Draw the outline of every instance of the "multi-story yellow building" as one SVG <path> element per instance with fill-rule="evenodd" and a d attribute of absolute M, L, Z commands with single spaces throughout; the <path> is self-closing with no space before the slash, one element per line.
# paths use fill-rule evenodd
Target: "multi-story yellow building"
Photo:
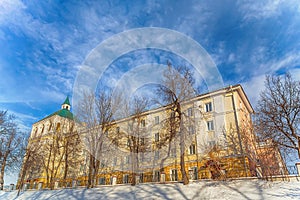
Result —
<path fill-rule="evenodd" d="M 100 161 L 99 171 L 95 183 L 100 184 L 125 184 L 132 182 L 132 172 L 136 174 L 137 182 L 181 181 L 180 158 L 181 154 L 180 145 L 184 145 L 185 170 L 191 180 L 214 178 L 256 176 L 256 141 L 252 126 L 251 116 L 253 109 L 241 85 L 235 85 L 200 95 L 180 104 L 184 115 L 180 130 L 175 125 L 171 123 L 174 116 L 170 106 L 161 107 L 141 113 L 139 118 L 132 116 L 114 121 L 102 142 L 105 143 Z M 86 129 L 81 127 L 77 130 L 72 129 L 72 135 L 80 135 L 80 143 L 77 150 L 78 156 L 77 164 L 73 166 L 71 175 L 63 176 L 64 164 L 56 165 L 61 161 L 56 157 L 53 161 L 53 167 L 60 168 L 52 179 L 55 179 L 55 187 L 59 186 L 59 182 L 63 180 L 70 185 L 76 181 L 77 185 L 87 185 L 88 162 L 87 155 L 90 153 L 84 138 L 87 133 Z M 31 140 L 40 135 L 44 141 L 50 141 L 53 136 L 62 129 L 62 122 L 71 121 L 74 125 L 73 116 L 70 110 L 70 104 L 67 98 L 59 111 L 32 125 Z M 41 170 L 34 175 L 27 175 L 26 180 L 31 183 L 43 183 L 43 188 L 49 180 L 45 171 Z M 173 127 L 178 133 L 170 138 L 170 131 Z M 70 129 L 70 124 L 62 131 L 65 135 Z M 184 134 L 184 144 L 180 139 L 179 134 Z M 40 147 L 45 151 L 49 151 L 49 148 Z M 53 125 L 55 131 L 49 131 Z M 59 142 L 65 141 L 63 136 Z M 49 157 L 49 153 L 44 153 Z"/>

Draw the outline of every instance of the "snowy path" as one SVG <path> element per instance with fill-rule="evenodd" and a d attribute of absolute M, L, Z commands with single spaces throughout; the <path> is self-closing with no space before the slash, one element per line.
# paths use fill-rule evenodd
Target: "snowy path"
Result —
<path fill-rule="evenodd" d="M 0 192 L 0 199 L 46 199 L 62 199 L 60 200 L 69 199 L 117 199 L 124 199 L 128 200 L 133 199 L 145 199 L 149 200 L 160 199 L 165 199 L 169 200 L 174 199 L 228 199 L 235 199 L 239 200 L 244 199 L 268 199 L 272 200 L 281 199 L 300 199 L 300 182 L 295 181 L 293 182 L 267 182 L 256 180 L 240 180 L 238 181 L 218 182 L 212 181 L 192 183 L 186 186 L 177 183 L 175 184 L 142 184 L 134 187 L 126 185 L 118 186 L 105 186 L 88 190 L 84 189 L 69 189 L 49 191 L 48 190 L 42 191 L 27 191 L 23 193 L 17 198 L 16 197 L 16 191 L 12 192 Z"/>

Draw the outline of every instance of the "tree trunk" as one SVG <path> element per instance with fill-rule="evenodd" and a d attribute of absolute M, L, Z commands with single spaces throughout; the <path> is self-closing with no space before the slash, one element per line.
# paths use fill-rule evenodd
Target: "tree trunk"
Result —
<path fill-rule="evenodd" d="M 5 162 L 3 162 L 1 167 L 0 176 L 0 190 L 3 190 L 4 182 L 4 176 Z"/>
<path fill-rule="evenodd" d="M 28 161 L 31 156 L 31 155 L 30 151 L 27 155 L 26 153 L 26 158 L 23 160 L 25 161 L 23 165 L 20 178 L 20 182 L 18 190 L 17 196 L 19 196 L 20 192 L 23 188 L 25 176 L 27 172 L 26 170 L 28 169 L 28 162 L 30 161 Z"/>
<path fill-rule="evenodd" d="M 20 181 L 20 182 L 18 190 L 17 196 L 19 196 L 21 190 L 22 190 L 24 183 L 24 181 L 26 173 L 25 166 L 27 165 L 24 165 L 24 169 L 23 167 L 21 176 Z"/>
<path fill-rule="evenodd" d="M 298 137 L 298 146 L 297 150 L 298 154 L 298 159 L 300 159 L 300 137 Z"/>
<path fill-rule="evenodd" d="M 68 166 L 69 168 L 68 163 L 68 152 L 66 152 L 65 157 L 65 164 L 64 171 L 64 175 L 63 179 L 66 180 L 68 173 Z"/>
<path fill-rule="evenodd" d="M 189 178 L 188 180 L 187 174 L 185 168 L 185 151 L 184 144 L 182 140 L 183 137 L 181 133 L 180 140 L 181 140 L 180 143 L 180 149 L 181 153 L 180 158 L 180 163 L 182 178 L 183 184 L 186 185 L 189 183 Z"/>
<path fill-rule="evenodd" d="M 93 168 L 94 164 L 94 160 L 93 158 L 94 158 L 92 154 L 89 155 L 90 158 L 89 161 L 90 159 L 89 164 L 88 178 L 87 189 L 89 189 L 92 185 L 92 175 L 94 167 Z"/>
<path fill-rule="evenodd" d="M 96 180 L 95 182 L 95 180 L 98 174 L 100 165 L 100 160 L 95 158 L 94 159 L 94 164 L 95 162 L 94 167 L 94 171 L 93 169 L 94 172 L 92 178 L 92 187 L 96 186 L 95 185 Z"/>
<path fill-rule="evenodd" d="M 183 121 L 181 109 L 180 103 L 177 102 L 176 104 L 176 108 L 179 115 L 179 117 L 178 115 L 180 122 L 179 120 L 180 128 L 179 132 L 180 134 L 180 162 L 182 178 L 183 184 L 185 185 L 189 184 L 189 180 L 185 169 L 185 141 L 184 134 L 186 134 L 182 131 L 184 131 L 183 126 Z"/>
<path fill-rule="evenodd" d="M 1 167 L 0 176 L 0 190 L 3 190 L 4 184 L 4 175 L 6 164 L 7 159 L 10 153 L 11 153 L 10 148 L 11 148 L 11 144 L 14 138 L 14 134 L 11 134 L 10 138 L 7 144 L 7 150 L 6 150 L 4 155 L 3 158 Z"/>
<path fill-rule="evenodd" d="M 7 157 L 9 153 L 9 151 L 7 151 L 4 156 L 3 159 L 1 167 L 0 176 L 0 190 L 3 190 L 4 184 L 4 175 L 6 164 Z"/>

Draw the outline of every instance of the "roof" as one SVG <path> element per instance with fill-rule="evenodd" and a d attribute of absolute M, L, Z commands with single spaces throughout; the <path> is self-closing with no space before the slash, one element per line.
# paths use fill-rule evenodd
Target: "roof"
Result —
<path fill-rule="evenodd" d="M 57 115 L 61 117 L 68 118 L 66 119 L 74 120 L 74 118 L 73 114 L 70 110 L 63 108 L 51 114 L 40 120 L 34 123 L 37 123 L 41 121 L 51 117 Z M 65 104 L 69 105 L 70 107 L 70 103 L 68 95 L 62 105 Z"/>
<path fill-rule="evenodd" d="M 63 103 L 64 104 L 70 105 L 69 97 L 67 95 L 67 97 Z"/>
<path fill-rule="evenodd" d="M 60 110 L 59 110 L 53 113 L 38 121 L 34 123 L 34 124 L 46 119 L 56 115 L 72 120 L 74 120 L 74 118 L 73 113 L 66 109 L 62 109 Z"/>
<path fill-rule="evenodd" d="M 60 116 L 65 118 L 72 119 L 73 121 L 74 118 L 73 113 L 66 109 L 62 109 L 58 111 L 53 114 L 56 114 Z"/>

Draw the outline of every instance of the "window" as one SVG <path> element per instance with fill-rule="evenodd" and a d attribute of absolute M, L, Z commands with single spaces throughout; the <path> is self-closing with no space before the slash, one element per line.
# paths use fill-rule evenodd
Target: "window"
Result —
<path fill-rule="evenodd" d="M 140 152 L 139 155 L 140 157 L 139 158 L 140 162 L 144 162 L 145 160 L 145 156 L 144 152 Z"/>
<path fill-rule="evenodd" d="M 125 164 L 129 164 L 130 163 L 130 159 L 129 156 L 125 156 L 124 160 L 125 158 Z"/>
<path fill-rule="evenodd" d="M 154 174 L 153 181 L 155 182 L 159 182 L 160 180 L 160 172 L 161 171 L 157 170 L 153 172 L 155 173 Z"/>
<path fill-rule="evenodd" d="M 175 112 L 173 110 L 170 115 L 170 118 L 173 119 L 175 118 Z"/>
<path fill-rule="evenodd" d="M 107 161 L 103 160 L 100 162 L 100 167 L 103 168 L 104 168 L 106 163 L 105 162 Z"/>
<path fill-rule="evenodd" d="M 189 154 L 192 154 L 190 155 L 195 154 L 196 150 L 196 148 L 194 144 L 192 144 L 191 146 L 190 144 L 189 150 Z"/>
<path fill-rule="evenodd" d="M 145 143 L 145 138 L 140 138 L 140 145 L 144 145 Z"/>
<path fill-rule="evenodd" d="M 171 155 L 171 157 L 176 157 L 176 149 L 174 148 L 172 148 L 170 153 Z"/>
<path fill-rule="evenodd" d="M 140 173 L 139 176 L 139 182 L 142 183 L 144 182 L 144 173 Z"/>
<path fill-rule="evenodd" d="M 48 131 L 50 131 L 52 127 L 52 123 L 50 123 L 48 129 Z"/>
<path fill-rule="evenodd" d="M 171 172 L 170 177 L 171 175 L 171 181 L 178 181 L 178 174 L 177 169 L 172 169 Z"/>
<path fill-rule="evenodd" d="M 145 127 L 145 120 L 141 120 L 141 127 Z"/>
<path fill-rule="evenodd" d="M 188 116 L 193 116 L 193 109 L 192 108 L 188 108 L 187 112 Z"/>
<path fill-rule="evenodd" d="M 214 141 L 210 141 L 208 142 L 210 147 L 214 147 L 216 144 L 216 142 Z"/>
<path fill-rule="evenodd" d="M 38 128 L 36 126 L 33 137 L 36 137 L 37 136 Z"/>
<path fill-rule="evenodd" d="M 159 159 L 159 151 L 155 151 L 154 159 L 157 160 Z"/>
<path fill-rule="evenodd" d="M 191 124 L 188 128 L 189 133 L 190 135 L 194 134 L 194 126 L 192 125 Z"/>
<path fill-rule="evenodd" d="M 130 147 L 131 145 L 131 140 L 129 139 L 127 139 L 127 147 Z"/>
<path fill-rule="evenodd" d="M 214 126 L 213 121 L 207 121 L 207 130 L 209 131 L 213 131 L 214 130 Z"/>
<path fill-rule="evenodd" d="M 101 177 L 100 179 L 99 177 L 99 185 L 105 185 L 105 177 Z"/>
<path fill-rule="evenodd" d="M 205 104 L 206 112 L 211 112 L 212 110 L 212 102 L 207 103 Z"/>
<path fill-rule="evenodd" d="M 128 184 L 129 182 L 129 176 L 130 175 L 127 174 L 123 175 L 123 182 L 124 184 Z"/>
<path fill-rule="evenodd" d="M 159 133 L 155 133 L 155 142 L 158 142 L 160 140 Z"/>
<path fill-rule="evenodd" d="M 190 168 L 189 173 L 189 178 L 192 180 L 197 180 L 198 178 L 198 169 L 195 165 L 195 167 Z"/>
<path fill-rule="evenodd" d="M 117 164 L 117 157 L 115 157 L 113 161 L 113 166 L 116 166 Z"/>
<path fill-rule="evenodd" d="M 155 124 L 159 124 L 159 116 L 156 116 L 155 119 Z"/>
<path fill-rule="evenodd" d="M 60 123 L 57 123 L 56 131 L 60 131 Z"/>
<path fill-rule="evenodd" d="M 42 133 L 43 135 L 44 129 L 44 125 L 42 125 L 41 135 Z"/>
<path fill-rule="evenodd" d="M 116 132 L 119 133 L 120 133 L 120 127 L 116 127 Z"/>

